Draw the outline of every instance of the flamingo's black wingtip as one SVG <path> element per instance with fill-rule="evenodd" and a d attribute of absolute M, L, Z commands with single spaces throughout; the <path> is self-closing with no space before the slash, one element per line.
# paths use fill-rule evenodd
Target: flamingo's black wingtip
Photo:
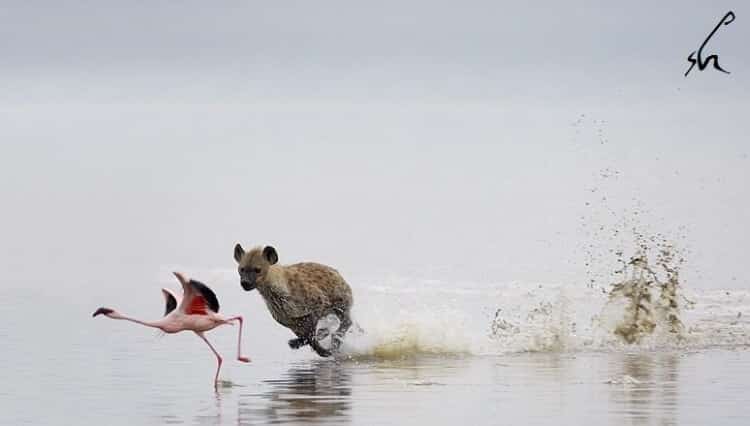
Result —
<path fill-rule="evenodd" d="M 107 315 L 113 312 L 113 310 L 109 308 L 100 307 L 93 313 L 92 317 L 96 317 L 98 315 L 102 314 Z"/>

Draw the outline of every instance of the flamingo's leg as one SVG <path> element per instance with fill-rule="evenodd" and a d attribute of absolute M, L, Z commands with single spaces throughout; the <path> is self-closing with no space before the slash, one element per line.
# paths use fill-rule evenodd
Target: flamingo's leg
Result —
<path fill-rule="evenodd" d="M 242 337 L 243 317 L 241 316 L 237 316 L 227 319 L 227 322 L 237 320 L 239 323 L 238 339 L 237 360 L 243 362 L 250 362 L 250 358 L 241 356 L 241 341 Z"/>
<path fill-rule="evenodd" d="M 218 379 L 219 373 L 222 363 L 222 359 L 220 355 L 206 338 L 202 332 L 196 332 L 197 335 L 203 339 L 215 355 L 217 358 L 217 368 L 215 376 L 214 384 L 215 388 L 218 388 Z"/>

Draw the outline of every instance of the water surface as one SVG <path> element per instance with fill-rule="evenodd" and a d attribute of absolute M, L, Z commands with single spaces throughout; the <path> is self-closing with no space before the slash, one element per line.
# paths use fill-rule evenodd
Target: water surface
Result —
<path fill-rule="evenodd" d="M 99 295 L 73 297 L 28 289 L 4 290 L 0 339 L 4 363 L 4 385 L 0 391 L 1 424 L 244 424 L 341 424 L 364 425 L 391 424 L 660 424 L 746 424 L 750 417 L 748 325 L 741 313 L 745 309 L 746 291 L 693 293 L 694 306 L 684 310 L 685 338 L 671 341 L 662 336 L 635 346 L 616 342 L 614 334 L 583 325 L 588 314 L 600 312 L 604 298 L 596 299 L 589 293 L 554 287 L 535 286 L 532 293 L 520 284 L 473 291 L 469 285 L 443 305 L 427 300 L 421 308 L 413 302 L 437 291 L 429 286 L 399 293 L 381 286 L 357 290 L 371 303 L 359 309 L 358 321 L 366 331 L 362 336 L 350 335 L 346 344 L 347 356 L 335 360 L 318 358 L 307 348 L 292 352 L 286 345 L 289 333 L 274 324 L 255 294 L 222 300 L 224 313 L 242 312 L 246 315 L 245 350 L 254 361 L 246 365 L 233 360 L 237 327 L 220 327 L 208 335 L 225 359 L 218 393 L 211 384 L 216 360 L 202 341 L 189 332 L 163 336 L 134 324 L 90 317 Z M 157 318 L 162 304 L 157 290 L 152 294 L 123 296 L 116 305 L 136 316 Z M 491 335 L 496 313 L 479 307 L 489 304 L 499 309 L 507 326 L 499 335 Z"/>

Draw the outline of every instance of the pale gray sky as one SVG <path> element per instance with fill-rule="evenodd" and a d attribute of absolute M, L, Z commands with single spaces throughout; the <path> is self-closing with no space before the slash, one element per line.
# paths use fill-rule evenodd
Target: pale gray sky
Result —
<path fill-rule="evenodd" d="M 276 244 L 282 261 L 321 260 L 356 274 L 415 273 L 467 279 L 584 282 L 591 245 L 604 269 L 612 268 L 610 230 L 634 220 L 648 232 L 667 234 L 689 253 L 685 276 L 695 287 L 747 287 L 748 195 L 748 113 L 750 12 L 741 2 L 552 2 L 528 4 L 493 2 L 379 2 L 362 6 L 346 2 L 23 2 L 0 4 L 0 184 L 3 197 L 0 263 L 14 283 L 60 278 L 91 285 L 113 270 L 132 279 L 151 280 L 162 264 L 201 268 L 232 268 L 231 248 L 235 242 Z M 729 9 L 737 14 L 736 22 L 720 29 L 707 47 L 732 74 L 694 70 L 686 79 L 687 58 Z"/>
<path fill-rule="evenodd" d="M 135 101 L 166 97 L 180 100 L 221 101 L 229 99 L 253 101 L 260 97 L 380 97 L 401 99 L 405 97 L 488 98 L 572 98 L 622 95 L 662 97 L 674 89 L 748 93 L 747 79 L 742 72 L 750 63 L 744 52 L 749 33 L 742 2 L 528 2 L 475 1 L 471 2 L 389 1 L 367 4 L 347 2 L 144 2 L 60 2 L 9 1 L 0 5 L 0 72 L 7 87 L 3 94 L 14 100 L 85 99 L 100 101 Z M 737 70 L 730 79 L 694 75 L 690 80 L 675 79 L 687 69 L 686 55 L 697 48 L 720 18 L 731 8 L 739 18 L 719 32 L 709 44 L 728 70 Z"/>

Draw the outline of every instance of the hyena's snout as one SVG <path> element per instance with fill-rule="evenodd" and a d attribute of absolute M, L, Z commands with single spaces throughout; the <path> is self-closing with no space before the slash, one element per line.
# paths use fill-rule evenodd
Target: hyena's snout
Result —
<path fill-rule="evenodd" d="M 256 288 L 256 284 L 245 281 L 241 281 L 241 287 L 246 291 L 250 291 Z"/>
<path fill-rule="evenodd" d="M 242 288 L 246 291 L 250 291 L 256 288 L 257 284 L 256 279 L 257 281 L 257 275 L 254 271 L 250 271 L 240 270 L 240 283 Z"/>

